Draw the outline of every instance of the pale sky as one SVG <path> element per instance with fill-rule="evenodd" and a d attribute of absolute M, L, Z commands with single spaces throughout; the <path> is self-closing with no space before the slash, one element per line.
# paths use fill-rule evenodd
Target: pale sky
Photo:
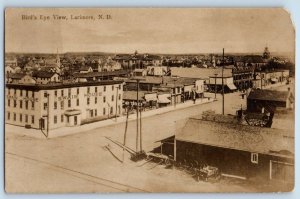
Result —
<path fill-rule="evenodd" d="M 60 53 L 67 52 L 101 52 L 124 53 L 132 53 L 136 50 L 142 53 L 221 53 L 223 47 L 228 52 L 254 53 L 262 52 L 267 44 L 271 52 L 285 52 L 294 53 L 295 35 L 293 26 L 288 13 L 282 9 L 197 9 L 193 8 L 185 9 L 143 9 L 132 8 L 128 9 L 6 9 L 5 24 L 5 44 L 6 52 L 32 52 L 55 53 L 58 49 Z M 96 18 L 98 14 L 111 14 L 112 20 L 71 20 L 69 15 L 92 15 Z M 48 15 L 52 18 L 48 21 L 34 20 L 22 20 L 22 15 L 34 15 L 38 18 L 42 15 Z M 67 21 L 53 19 L 52 14 L 67 15 Z"/>

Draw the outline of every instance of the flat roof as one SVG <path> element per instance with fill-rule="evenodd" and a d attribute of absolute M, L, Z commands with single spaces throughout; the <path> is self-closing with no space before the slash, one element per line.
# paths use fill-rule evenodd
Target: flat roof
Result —
<path fill-rule="evenodd" d="M 81 82 L 63 83 L 59 83 L 41 84 L 24 84 L 8 83 L 6 84 L 6 88 L 20 89 L 27 90 L 31 90 L 35 91 L 42 90 L 52 90 L 66 88 L 80 87 L 95 86 L 105 85 L 122 84 L 123 82 L 124 81 L 112 80 L 104 80 L 102 81 Z"/>

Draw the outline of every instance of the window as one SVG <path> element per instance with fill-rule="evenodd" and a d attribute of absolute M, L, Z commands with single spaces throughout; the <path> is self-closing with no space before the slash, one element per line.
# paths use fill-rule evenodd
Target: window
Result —
<path fill-rule="evenodd" d="M 47 103 L 44 103 L 44 107 L 43 105 L 45 111 L 47 108 Z"/>
<path fill-rule="evenodd" d="M 64 96 L 64 90 L 61 90 L 61 96 Z"/>
<path fill-rule="evenodd" d="M 26 97 L 28 97 L 28 90 L 26 90 Z"/>
<path fill-rule="evenodd" d="M 34 115 L 32 115 L 31 118 L 31 123 L 34 124 Z"/>
<path fill-rule="evenodd" d="M 114 101 L 114 95 L 112 95 L 111 100 L 112 101 Z"/>
<path fill-rule="evenodd" d="M 103 96 L 103 103 L 107 102 L 106 101 L 106 96 Z"/>
<path fill-rule="evenodd" d="M 20 114 L 19 117 L 20 122 L 22 122 L 22 114 Z"/>
<path fill-rule="evenodd" d="M 20 90 L 20 96 L 23 96 L 23 90 Z"/>
<path fill-rule="evenodd" d="M 55 90 L 54 93 L 55 97 L 57 97 L 57 90 Z"/>
<path fill-rule="evenodd" d="M 97 97 L 95 97 L 95 104 L 97 104 Z"/>
<path fill-rule="evenodd" d="M 68 100 L 68 107 L 71 107 L 71 100 Z"/>
<path fill-rule="evenodd" d="M 91 104 L 90 103 L 90 98 L 87 98 L 87 105 Z"/>
<path fill-rule="evenodd" d="M 60 104 L 62 111 L 64 108 L 64 101 L 61 101 Z"/>
<path fill-rule="evenodd" d="M 258 164 L 258 153 L 251 153 L 251 162 L 257 164 Z"/>
<path fill-rule="evenodd" d="M 121 100 L 121 95 L 120 93 L 118 99 Z"/>
<path fill-rule="evenodd" d="M 54 119 L 54 124 L 58 123 L 57 122 L 57 116 L 55 114 Z"/>
<path fill-rule="evenodd" d="M 33 100 L 32 102 L 32 110 L 34 110 L 35 106 L 35 104 Z"/>
<path fill-rule="evenodd" d="M 68 115 L 67 118 L 67 123 L 70 123 L 70 119 Z"/>
<path fill-rule="evenodd" d="M 114 91 L 114 85 L 112 85 L 112 91 Z"/>
<path fill-rule="evenodd" d="M 104 86 L 104 93 L 106 90 L 106 86 Z"/>
<path fill-rule="evenodd" d="M 97 109 L 95 109 L 95 118 L 97 115 Z"/>
<path fill-rule="evenodd" d="M 95 87 L 95 93 L 97 93 L 97 87 Z"/>
<path fill-rule="evenodd" d="M 48 97 L 46 96 L 48 95 L 46 91 L 44 93 L 44 97 Z"/>
<path fill-rule="evenodd" d="M 14 89 L 14 95 L 16 95 L 16 91 L 18 90 Z"/>
<path fill-rule="evenodd" d="M 121 106 L 119 104 L 118 109 L 118 113 L 121 114 Z"/>
<path fill-rule="evenodd" d="M 25 123 L 28 123 L 28 115 L 25 115 Z"/>
<path fill-rule="evenodd" d="M 32 92 L 32 98 L 36 97 L 35 96 L 35 94 L 33 90 Z"/>
<path fill-rule="evenodd" d="M 21 110 L 22 109 L 23 103 L 22 102 L 24 101 L 21 100 L 19 101 L 20 105 Z"/>
<path fill-rule="evenodd" d="M 18 106 L 17 105 L 17 101 L 15 99 L 14 101 L 14 107 Z"/>
<path fill-rule="evenodd" d="M 62 113 L 61 117 L 61 121 L 63 124 L 64 120 L 64 115 Z"/>
<path fill-rule="evenodd" d="M 68 91 L 68 97 L 72 96 L 71 95 L 71 88 L 69 88 Z"/>
<path fill-rule="evenodd" d="M 14 113 L 13 116 L 13 120 L 16 121 L 16 113 Z"/>
<path fill-rule="evenodd" d="M 106 108 L 103 108 L 103 115 L 107 114 L 106 113 Z"/>
<path fill-rule="evenodd" d="M 8 120 L 10 120 L 10 112 L 8 112 L 7 117 Z"/>
<path fill-rule="evenodd" d="M 54 109 L 57 109 L 57 102 L 54 102 Z"/>
<path fill-rule="evenodd" d="M 113 107 L 110 107 L 110 114 L 113 114 Z"/>
<path fill-rule="evenodd" d="M 10 106 L 10 99 L 8 99 L 8 106 Z"/>
<path fill-rule="evenodd" d="M 87 87 L 87 93 L 90 93 L 90 87 Z"/>
<path fill-rule="evenodd" d="M 77 99 L 76 104 L 78 107 L 79 105 L 79 99 Z"/>
<path fill-rule="evenodd" d="M 120 91 L 122 88 L 120 83 L 119 88 Z"/>
<path fill-rule="evenodd" d="M 25 109 L 28 110 L 28 101 L 25 101 Z"/>
<path fill-rule="evenodd" d="M 79 95 L 79 88 L 77 88 L 77 95 Z"/>

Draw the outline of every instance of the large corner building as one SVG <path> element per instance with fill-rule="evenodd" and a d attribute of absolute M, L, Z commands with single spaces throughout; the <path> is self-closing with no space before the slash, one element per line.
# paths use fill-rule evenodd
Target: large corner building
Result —
<path fill-rule="evenodd" d="M 40 84 L 6 84 L 5 96 L 5 122 L 9 124 L 30 128 L 41 129 L 54 129 L 66 126 L 75 126 L 116 116 L 122 114 L 123 85 L 123 81 L 103 81 L 99 82 L 70 83 Z"/>

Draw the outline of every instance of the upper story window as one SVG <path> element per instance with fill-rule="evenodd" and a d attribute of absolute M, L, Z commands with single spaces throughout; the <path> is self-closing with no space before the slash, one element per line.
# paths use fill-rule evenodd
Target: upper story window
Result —
<path fill-rule="evenodd" d="M 104 93 L 106 90 L 106 86 L 104 86 Z"/>

